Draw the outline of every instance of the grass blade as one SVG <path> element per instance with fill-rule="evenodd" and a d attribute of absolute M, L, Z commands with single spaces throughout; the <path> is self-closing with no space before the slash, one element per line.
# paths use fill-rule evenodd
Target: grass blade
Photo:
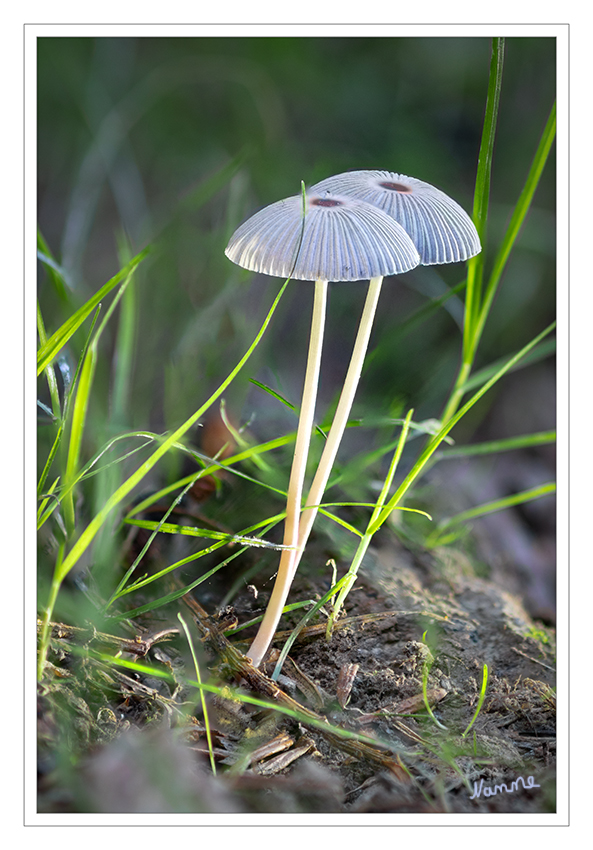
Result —
<path fill-rule="evenodd" d="M 209 753 L 210 761 L 213 775 L 216 775 L 216 768 L 213 751 L 212 739 L 207 706 L 205 697 L 205 693 L 202 687 L 202 683 L 198 661 L 191 636 L 187 624 L 179 612 L 177 616 L 184 630 L 191 653 L 199 689 L 200 697 Z"/>
<path fill-rule="evenodd" d="M 42 679 L 49 643 L 49 629 L 51 618 L 61 583 L 89 546 L 109 515 L 143 479 L 146 475 L 170 449 L 199 419 L 221 395 L 238 374 L 248 360 L 263 336 L 289 282 L 288 278 L 283 284 L 253 342 L 245 354 L 231 372 L 204 404 L 187 419 L 174 433 L 163 439 L 156 451 L 125 481 L 118 488 L 107 500 L 103 507 L 90 522 L 80 535 L 63 561 L 56 565 L 49 596 L 43 620 L 38 662 L 38 677 Z"/>
<path fill-rule="evenodd" d="M 271 543 L 260 538 L 250 537 L 244 535 L 221 532 L 203 528 L 144 520 L 127 520 L 131 525 L 150 530 L 157 530 L 161 533 L 173 534 L 218 540 L 226 544 L 237 543 L 241 543 L 249 546 L 263 548 L 268 548 L 276 550 L 291 548 L 280 544 Z"/>
<path fill-rule="evenodd" d="M 132 278 L 131 271 L 123 283 L 109 307 L 84 357 L 77 388 L 76 395 L 72 411 L 72 419 L 65 477 L 65 484 L 69 491 L 68 495 L 64 502 L 64 511 L 68 533 L 72 535 L 74 528 L 74 509 L 73 490 L 70 486 L 77 473 L 83 432 L 85 427 L 89 402 L 98 356 L 98 345 L 104 330 Z"/>
<path fill-rule="evenodd" d="M 486 382 L 491 376 L 495 374 L 504 362 L 504 358 L 501 358 L 473 373 L 464 384 L 459 387 L 459 391 L 462 395 Z M 544 341 L 535 348 L 510 371 L 513 372 L 538 362 L 555 353 L 557 345 L 555 339 Z"/>
<path fill-rule="evenodd" d="M 473 217 L 483 248 L 482 252 L 468 262 L 468 266 L 463 344 L 463 364 L 473 361 L 474 326 L 480 311 L 481 287 L 483 272 L 492 164 L 496 129 L 497 123 L 504 62 L 504 38 L 493 38 L 492 50 L 487 98 L 483 129 L 477 169 L 474 198 Z"/>
<path fill-rule="evenodd" d="M 410 409 L 403 423 L 400 436 L 387 475 L 366 529 L 365 534 L 361 536 L 361 540 L 345 578 L 346 579 L 335 604 L 331 615 L 328 621 L 328 636 L 330 635 L 336 618 L 347 596 L 355 581 L 360 566 L 371 542 L 375 532 L 380 527 L 376 523 L 382 514 L 384 505 L 393 482 L 409 432 L 413 409 Z M 389 514 L 397 506 L 394 501 L 392 508 L 385 516 L 385 521 Z"/>
<path fill-rule="evenodd" d="M 37 236 L 37 252 L 38 258 L 44 265 L 58 295 L 61 301 L 68 303 L 70 302 L 70 295 L 69 288 L 64 271 L 54 258 L 41 232 L 38 229 Z"/>
<path fill-rule="evenodd" d="M 443 421 L 447 421 L 455 412 L 468 386 L 474 384 L 475 376 L 470 379 L 470 373 L 485 324 L 503 273 L 520 230 L 529 210 L 555 136 L 556 126 L 556 107 L 554 103 L 539 143 L 524 187 L 515 206 L 510 222 L 495 259 L 493 269 L 489 279 L 483 300 L 480 304 L 477 297 L 476 269 L 482 267 L 475 265 L 478 261 L 483 264 L 483 253 L 468 262 L 468 287 L 466 301 L 466 317 L 464 325 L 464 338 L 462 364 L 454 388 L 443 415 Z"/>
<path fill-rule="evenodd" d="M 472 718 L 461 737 L 465 738 L 473 725 L 479 714 L 483 705 L 485 699 L 488 679 L 488 668 L 487 664 L 484 664 L 483 669 L 483 679 L 480 693 L 476 709 Z"/>
<path fill-rule="evenodd" d="M 328 590 L 302 618 L 287 639 L 280 654 L 271 677 L 273 680 L 277 680 L 285 660 L 292 646 L 300 633 L 312 616 L 318 612 L 335 595 L 337 591 L 342 589 L 350 577 L 346 574 Z M 291 606 L 284 606 L 283 612 L 289 610 Z"/>
<path fill-rule="evenodd" d="M 372 529 L 368 529 L 373 533 L 384 523 L 392 509 L 396 506 L 408 491 L 411 486 L 424 470 L 429 460 L 446 436 L 458 422 L 477 402 L 496 383 L 524 356 L 552 331 L 557 323 L 553 322 L 518 352 L 510 358 L 502 368 L 474 394 L 464 406 L 451 418 L 444 423 L 440 431 L 429 443 L 401 484 L 388 504 L 383 509 L 377 518 Z"/>
<path fill-rule="evenodd" d="M 274 439 L 250 448 L 225 459 L 212 463 L 201 471 L 202 476 L 212 474 L 221 469 L 231 469 L 233 465 L 254 455 L 273 450 L 294 441 L 296 435 L 292 433 L 283 437 Z M 181 487 L 185 486 L 194 479 L 195 474 L 191 474 L 158 491 L 132 507 L 127 516 L 129 518 L 145 510 L 153 504 L 159 501 L 165 496 Z"/>
<path fill-rule="evenodd" d="M 451 448 L 447 448 L 438 453 L 438 459 L 448 459 L 462 457 L 470 457 L 507 451 L 551 443 L 555 442 L 556 438 L 556 431 L 548 431 L 523 435 L 499 440 L 473 444 Z"/>
<path fill-rule="evenodd" d="M 535 154 L 527 179 L 514 210 L 508 227 L 496 256 L 474 333 L 473 345 L 474 351 L 477 346 L 488 314 L 502 275 L 513 247 L 529 210 L 544 167 L 547 161 L 556 132 L 556 104 L 554 103 Z"/>
<path fill-rule="evenodd" d="M 114 288 L 131 275 L 136 268 L 145 258 L 151 250 L 149 246 L 137 255 L 69 318 L 40 348 L 37 355 L 37 374 L 40 375 L 92 312 L 97 308 L 100 303 Z"/>
<path fill-rule="evenodd" d="M 473 519 L 506 509 L 510 507 L 550 495 L 556 491 L 556 486 L 554 482 L 549 482 L 533 488 L 499 499 L 480 505 L 455 515 L 441 522 L 436 530 L 427 538 L 425 545 L 430 548 L 446 542 L 443 532 L 452 526 L 462 524 L 469 520 Z"/>

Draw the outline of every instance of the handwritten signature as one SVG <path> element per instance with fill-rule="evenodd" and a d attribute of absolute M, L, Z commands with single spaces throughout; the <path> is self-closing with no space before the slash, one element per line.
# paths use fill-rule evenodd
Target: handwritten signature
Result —
<path fill-rule="evenodd" d="M 536 784 L 533 776 L 528 776 L 526 781 L 521 775 L 509 785 L 503 783 L 492 786 L 494 787 L 485 786 L 482 778 L 479 783 L 474 782 L 474 792 L 470 799 L 474 799 L 478 798 L 483 794 L 484 797 L 490 797 L 500 793 L 515 793 L 519 788 L 519 783 L 521 783 L 524 789 L 538 788 L 541 786 Z"/>

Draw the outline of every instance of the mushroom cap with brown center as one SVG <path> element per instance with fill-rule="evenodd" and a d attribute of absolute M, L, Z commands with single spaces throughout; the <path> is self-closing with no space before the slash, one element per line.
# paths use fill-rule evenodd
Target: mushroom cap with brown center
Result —
<path fill-rule="evenodd" d="M 369 170 L 348 172 L 330 177 L 316 184 L 309 191 L 322 195 L 326 192 L 343 195 L 372 204 L 394 218 L 407 232 L 418 249 L 422 264 L 427 265 L 463 261 L 479 253 L 481 249 L 479 237 L 471 218 L 454 200 L 437 188 L 423 181 L 394 172 Z"/>
<path fill-rule="evenodd" d="M 227 257 L 235 263 L 252 271 L 284 278 L 337 281 L 363 280 L 406 272 L 421 263 L 419 254 L 407 232 L 388 214 L 368 203 L 329 192 L 307 192 L 305 200 L 299 195 L 269 205 L 252 216 L 235 231 L 225 251 Z"/>

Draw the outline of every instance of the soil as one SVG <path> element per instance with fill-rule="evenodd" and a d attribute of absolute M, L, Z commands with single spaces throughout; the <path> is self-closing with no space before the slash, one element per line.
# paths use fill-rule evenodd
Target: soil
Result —
<path fill-rule="evenodd" d="M 174 676 L 178 686 L 156 676 L 114 668 L 88 649 L 101 648 L 101 635 L 54 628 L 49 673 L 39 690 L 39 811 L 117 813 L 160 812 L 253 813 L 547 813 L 555 811 L 555 630 L 530 617 L 519 600 L 490 580 L 475 576 L 461 553 L 452 549 L 413 553 L 390 539 L 384 548 L 372 550 L 329 643 L 323 626 L 301 633 L 277 682 L 284 693 L 307 708 L 310 714 L 300 719 L 218 695 L 207 698 L 216 776 L 210 766 L 206 733 L 197 693 L 183 686 L 181 673 L 194 676 L 185 639 L 175 632 L 137 650 L 134 645 L 159 631 L 179 628 L 174 614 L 168 622 L 133 622 L 129 642 L 120 646 L 122 659 L 135 659 Z M 252 678 L 238 677 L 217 655 L 220 649 L 203 629 L 199 652 L 215 683 L 235 685 L 258 699 L 271 699 Z M 244 591 L 211 627 L 217 632 L 234 621 L 245 622 L 265 606 L 266 594 Z M 291 599 L 319 598 L 330 586 L 305 571 L 294 587 Z M 366 739 L 368 751 L 326 732 L 308 719 L 313 714 Z M 199 602 L 213 613 L 219 590 L 212 586 Z M 244 652 L 246 632 L 226 634 Z M 485 700 L 479 705 L 485 664 L 488 672 Z M 423 694 L 423 678 L 432 714 L 427 711 Z M 290 629 L 303 610 L 284 626 Z M 464 736 L 478 706 L 477 718 Z"/>

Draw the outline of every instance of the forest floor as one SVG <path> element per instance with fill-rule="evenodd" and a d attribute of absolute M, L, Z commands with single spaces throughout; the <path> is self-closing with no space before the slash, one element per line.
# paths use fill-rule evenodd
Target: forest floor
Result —
<path fill-rule="evenodd" d="M 530 617 L 517 599 L 492 581 L 476 577 L 452 548 L 443 556 L 413 552 L 392 541 L 386 547 L 369 551 L 365 567 L 329 642 L 326 638 L 323 616 L 296 641 L 276 685 L 246 664 L 244 632 L 223 631 L 235 617 L 242 623 L 264 609 L 266 594 L 241 593 L 232 611 L 198 621 L 203 680 L 241 687 L 241 693 L 286 707 L 303 706 L 300 717 L 219 695 L 207 697 L 216 775 L 212 772 L 205 728 L 196 691 L 182 682 L 195 676 L 177 620 L 133 623 L 137 633 L 119 645 L 121 659 L 133 659 L 173 675 L 170 680 L 105 664 L 100 655 L 75 652 L 75 646 L 101 648 L 102 636 L 54 626 L 49 674 L 39 689 L 39 811 L 114 813 L 459 813 L 546 813 L 555 812 L 555 630 Z M 330 587 L 304 571 L 293 588 L 291 600 L 318 598 Z M 215 611 L 216 590 L 212 586 L 199 600 L 198 610 Z M 474 724 L 464 736 L 479 703 L 485 664 L 488 670 L 486 694 Z M 282 625 L 288 630 L 302 615 L 302 611 Z M 180 607 L 190 623 L 192 608 Z"/>

